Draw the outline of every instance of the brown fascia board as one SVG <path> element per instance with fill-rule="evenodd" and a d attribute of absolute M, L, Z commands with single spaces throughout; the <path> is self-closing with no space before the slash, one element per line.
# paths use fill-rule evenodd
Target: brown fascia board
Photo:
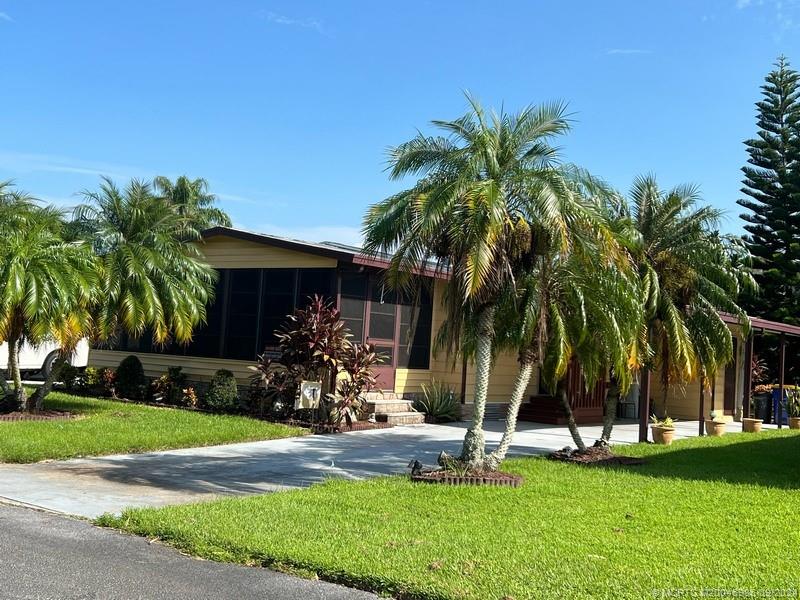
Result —
<path fill-rule="evenodd" d="M 256 233 L 244 230 L 221 226 L 216 226 L 204 230 L 201 235 L 203 239 L 219 236 L 224 236 L 251 242 L 335 259 L 342 262 L 381 269 L 387 269 L 390 265 L 390 259 L 379 256 L 373 256 L 328 245 L 297 240 L 266 234 Z M 413 270 L 415 274 L 439 279 L 449 279 L 449 274 L 428 266 Z"/>
<path fill-rule="evenodd" d="M 758 317 L 750 317 L 751 327 L 755 330 L 759 330 L 763 332 L 776 333 L 782 333 L 800 337 L 800 326 L 793 325 L 769 320 Z M 725 312 L 720 312 L 723 321 L 728 324 L 740 324 L 739 318 L 735 315 Z"/>

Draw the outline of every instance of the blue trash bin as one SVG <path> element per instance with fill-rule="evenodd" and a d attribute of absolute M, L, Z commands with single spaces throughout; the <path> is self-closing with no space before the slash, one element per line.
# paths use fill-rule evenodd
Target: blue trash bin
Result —
<path fill-rule="evenodd" d="M 781 414 L 781 424 L 788 425 L 788 415 L 787 404 L 788 390 L 784 388 L 784 396 L 782 400 L 780 398 L 780 389 L 776 387 L 772 392 L 772 421 L 774 424 L 778 424 L 778 415 Z M 779 411 L 779 399 L 780 401 L 780 414 Z"/>

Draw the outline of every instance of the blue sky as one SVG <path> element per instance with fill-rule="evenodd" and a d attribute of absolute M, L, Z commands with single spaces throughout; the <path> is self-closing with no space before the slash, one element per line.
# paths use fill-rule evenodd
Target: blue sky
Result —
<path fill-rule="evenodd" d="M 800 67 L 800 0 L 748 0 L 591 2 L 469 2 L 465 1 L 391 2 L 145 1 L 127 2 L 0 0 L 0 66 L 4 87 L 0 100 L 0 179 L 14 179 L 20 187 L 44 199 L 64 205 L 76 204 L 78 190 L 96 187 L 100 173 L 124 182 L 129 178 L 185 174 L 207 178 L 238 226 L 313 240 L 355 241 L 366 206 L 400 189 L 384 174 L 386 147 L 404 141 L 434 118 L 457 118 L 466 108 L 462 90 L 469 90 L 487 105 L 521 106 L 556 99 L 568 101 L 575 129 L 563 142 L 564 156 L 625 190 L 637 173 L 655 172 L 664 186 L 685 182 L 700 184 L 706 200 L 730 212 L 725 229 L 738 232 L 739 169 L 746 158 L 742 141 L 754 133 L 754 106 L 762 79 L 781 52 Z"/>

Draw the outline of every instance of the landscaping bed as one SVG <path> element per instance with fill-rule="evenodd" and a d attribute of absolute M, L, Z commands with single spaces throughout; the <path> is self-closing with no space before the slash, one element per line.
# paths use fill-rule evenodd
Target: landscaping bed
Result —
<path fill-rule="evenodd" d="M 540 458 L 513 459 L 502 468 L 525 478 L 519 489 L 488 486 L 419 485 L 402 476 L 356 482 L 333 480 L 304 490 L 157 509 L 128 510 L 119 517 L 102 517 L 98 523 L 163 540 L 191 554 L 214 560 L 275 567 L 404 598 L 431 599 L 645 598 L 669 590 L 771 590 L 797 588 L 796 565 L 800 563 L 800 534 L 791 524 L 800 496 L 800 434 L 784 431 L 679 440 L 669 447 L 644 444 L 614 447 L 615 454 L 647 460 L 636 467 L 600 465 L 592 468 Z"/>
<path fill-rule="evenodd" d="M 35 421 L 43 421 L 62 420 L 76 418 L 78 416 L 68 411 L 48 410 L 44 410 L 36 413 L 31 413 L 16 411 L 0 414 L 0 422 Z"/>
<path fill-rule="evenodd" d="M 601 447 L 589 447 L 584 450 L 575 450 L 568 448 L 553 452 L 547 456 L 552 460 L 579 464 L 592 465 L 608 466 L 619 465 L 640 465 L 646 462 L 644 459 L 626 456 L 621 456 L 613 453 L 610 447 L 603 446 Z"/>
<path fill-rule="evenodd" d="M 28 418 L 0 420 L 0 462 L 29 463 L 44 460 L 126 453 L 131 453 L 291 437 L 308 433 L 305 429 L 261 421 L 241 416 L 208 414 L 201 412 L 74 396 L 54 391 L 45 401 L 47 419 Z"/>

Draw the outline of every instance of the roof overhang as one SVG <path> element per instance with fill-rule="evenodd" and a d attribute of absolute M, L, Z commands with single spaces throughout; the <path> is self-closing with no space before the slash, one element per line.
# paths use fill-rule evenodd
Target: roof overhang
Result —
<path fill-rule="evenodd" d="M 800 326 L 793 325 L 775 321 L 772 321 L 758 317 L 750 317 L 751 327 L 755 330 L 764 333 L 775 333 L 796 336 L 800 337 Z M 733 325 L 740 325 L 739 318 L 735 315 L 723 312 L 720 314 L 724 322 Z"/>
<path fill-rule="evenodd" d="M 349 251 L 337 245 L 330 245 L 323 243 L 315 243 L 272 235 L 252 232 L 235 228 L 220 226 L 216 226 L 205 230 L 201 234 L 203 239 L 207 239 L 222 236 L 309 254 L 335 259 L 341 262 L 380 269 L 386 269 L 391 265 L 389 257 L 368 255 L 355 250 Z M 441 279 L 448 279 L 447 273 L 428 266 L 423 266 L 414 270 L 415 275 Z"/>

